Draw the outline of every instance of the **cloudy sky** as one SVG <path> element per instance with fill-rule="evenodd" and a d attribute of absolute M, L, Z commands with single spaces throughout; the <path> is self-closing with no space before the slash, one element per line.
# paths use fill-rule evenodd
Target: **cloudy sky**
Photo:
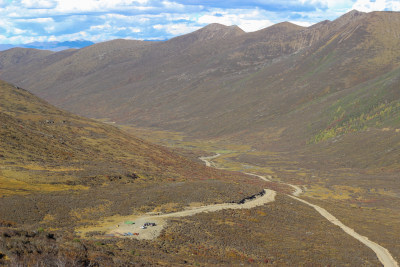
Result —
<path fill-rule="evenodd" d="M 201 0 L 84 0 L 0 0 L 0 43 L 20 44 L 36 41 L 69 41 L 82 39 L 96 42 L 119 38 L 147 40 L 162 40 L 193 31 L 210 23 L 216 22 L 226 25 L 237 25 L 247 32 L 254 31 L 282 21 L 288 21 L 305 26 L 327 19 L 332 20 L 353 9 L 366 12 L 383 10 L 400 11 L 400 0 Z"/>

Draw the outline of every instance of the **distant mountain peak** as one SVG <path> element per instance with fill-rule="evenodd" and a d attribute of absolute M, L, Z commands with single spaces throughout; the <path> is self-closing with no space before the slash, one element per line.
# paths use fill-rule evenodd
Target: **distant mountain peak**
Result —
<path fill-rule="evenodd" d="M 266 29 L 279 29 L 287 31 L 297 30 L 306 28 L 304 27 L 287 21 L 279 23 L 278 23 L 271 26 Z"/>
<path fill-rule="evenodd" d="M 290 22 L 288 21 L 283 21 L 285 22 L 281 22 L 273 25 L 273 26 L 286 27 L 297 27 L 304 28 L 304 27 Z"/>
<path fill-rule="evenodd" d="M 212 23 L 192 33 L 197 35 L 199 39 L 204 40 L 209 40 L 218 38 L 219 39 L 223 39 L 227 37 L 233 36 L 237 36 L 245 33 L 244 31 L 237 26 L 236 25 L 228 26 L 217 23 Z"/>
<path fill-rule="evenodd" d="M 89 46 L 94 44 L 93 42 L 85 40 L 76 40 L 72 41 L 65 41 L 61 42 L 57 41 L 43 42 L 33 42 L 24 44 L 14 45 L 8 45 L 0 44 L 0 51 L 16 47 L 26 48 L 30 48 L 43 50 L 58 51 L 69 49 L 78 49 Z"/>
<path fill-rule="evenodd" d="M 343 15 L 344 16 L 356 16 L 366 14 L 365 12 L 362 12 L 355 9 L 352 10 Z"/>
<path fill-rule="evenodd" d="M 281 34 L 286 34 L 297 31 L 301 31 L 301 30 L 305 29 L 305 27 L 294 24 L 290 22 L 285 21 L 285 22 L 278 23 L 263 29 L 257 31 L 251 34 L 256 35 L 262 35 Z"/>
<path fill-rule="evenodd" d="M 354 10 L 350 11 L 336 19 L 336 21 L 341 21 L 339 20 L 348 21 L 352 20 L 362 17 L 368 13 L 363 12 L 353 9 Z"/>
<path fill-rule="evenodd" d="M 236 30 L 243 31 L 236 25 L 227 26 L 219 23 L 212 23 L 202 28 L 201 30 L 217 31 L 224 30 L 228 30 L 228 31 L 233 29 Z"/>

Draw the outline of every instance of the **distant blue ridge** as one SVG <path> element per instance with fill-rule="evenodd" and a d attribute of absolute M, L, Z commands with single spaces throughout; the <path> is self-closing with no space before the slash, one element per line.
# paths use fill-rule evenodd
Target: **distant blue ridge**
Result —
<path fill-rule="evenodd" d="M 16 45 L 8 44 L 0 44 L 0 51 L 1 51 L 17 47 L 26 48 L 31 48 L 44 50 L 59 51 L 74 48 L 78 49 L 81 48 L 89 46 L 94 44 L 95 43 L 90 41 L 84 40 L 78 40 L 74 41 L 54 42 L 36 42 L 25 44 Z"/>

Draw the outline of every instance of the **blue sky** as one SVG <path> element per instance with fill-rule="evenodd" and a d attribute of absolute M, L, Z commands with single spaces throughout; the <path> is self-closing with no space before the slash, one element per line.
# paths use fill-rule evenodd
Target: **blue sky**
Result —
<path fill-rule="evenodd" d="M 247 32 L 258 30 L 283 21 L 289 21 L 303 26 L 307 26 L 326 19 L 332 20 L 353 9 L 366 12 L 383 10 L 400 11 L 400 0 L 234 0 L 165 0 L 161 1 L 151 0 L 0 0 L 0 43 L 7 44 L 19 44 L 37 41 L 41 42 L 50 41 L 69 41 L 83 39 L 97 42 L 120 38 L 146 40 L 163 40 L 194 31 L 210 23 L 220 23 L 226 25 L 237 25 Z"/>

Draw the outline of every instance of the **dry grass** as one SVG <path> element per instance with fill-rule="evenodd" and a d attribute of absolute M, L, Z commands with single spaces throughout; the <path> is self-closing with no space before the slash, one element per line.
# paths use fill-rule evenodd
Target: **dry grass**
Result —
<path fill-rule="evenodd" d="M 7 178 L 0 176 L 0 197 L 15 195 L 25 195 L 34 193 L 38 193 L 54 192 L 72 190 L 77 190 L 84 191 L 88 189 L 88 187 L 77 185 L 76 186 L 63 184 L 54 185 L 48 184 L 35 184 L 37 183 L 32 184 L 14 179 Z M 80 192 L 83 193 L 85 192 Z"/>
<path fill-rule="evenodd" d="M 182 220 L 172 220 L 172 224 L 164 232 L 159 242 L 163 248 L 169 251 L 174 251 L 181 257 L 186 259 L 192 264 L 230 264 L 237 265 L 245 263 L 263 264 L 267 263 L 278 266 L 330 265 L 334 266 L 345 265 L 364 265 L 369 266 L 380 265 L 373 252 L 335 227 L 310 208 L 283 196 L 278 196 L 276 202 L 250 210 L 228 210 L 210 214 L 201 214 Z"/>

